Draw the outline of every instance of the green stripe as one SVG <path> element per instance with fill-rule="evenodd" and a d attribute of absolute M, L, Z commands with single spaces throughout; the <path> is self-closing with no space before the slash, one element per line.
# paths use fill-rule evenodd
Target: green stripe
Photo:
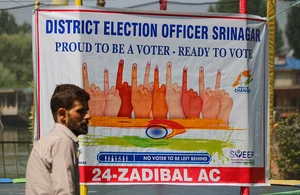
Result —
<path fill-rule="evenodd" d="M 299 195 L 300 194 L 300 190 L 295 190 L 297 191 L 293 191 L 281 192 L 274 193 L 262 194 L 263 195 Z"/>
<path fill-rule="evenodd" d="M 12 182 L 15 183 L 25 183 L 26 182 L 26 178 L 15 178 L 17 179 L 12 179 Z"/>

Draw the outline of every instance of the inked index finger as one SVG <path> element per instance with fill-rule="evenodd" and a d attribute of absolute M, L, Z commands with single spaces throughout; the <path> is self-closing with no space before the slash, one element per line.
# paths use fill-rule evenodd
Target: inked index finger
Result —
<path fill-rule="evenodd" d="M 216 79 L 215 90 L 216 92 L 220 92 L 220 87 L 221 73 L 221 69 L 218 69 Z"/>
<path fill-rule="evenodd" d="M 135 63 L 133 63 L 132 68 L 132 90 L 136 90 L 137 88 L 137 64 Z"/>
<path fill-rule="evenodd" d="M 105 69 L 104 72 L 104 93 L 107 93 L 109 90 L 109 80 L 108 69 Z"/>
<path fill-rule="evenodd" d="M 158 90 L 159 86 L 159 74 L 158 65 L 156 65 L 154 72 L 154 89 L 155 91 Z"/>
<path fill-rule="evenodd" d="M 84 90 L 88 90 L 89 86 L 88 76 L 87 65 L 88 64 L 84 63 L 82 65 L 82 72 L 83 86 Z"/>
<path fill-rule="evenodd" d="M 185 93 L 187 90 L 187 67 L 184 67 L 183 69 L 182 84 L 182 93 Z"/>
<path fill-rule="evenodd" d="M 121 88 L 122 84 L 123 69 L 124 65 L 124 61 L 122 58 L 119 62 L 118 70 L 117 74 L 116 83 L 116 87 L 117 89 Z"/>
<path fill-rule="evenodd" d="M 203 95 L 205 90 L 204 77 L 204 68 L 202 65 L 199 70 L 199 95 Z"/>
<path fill-rule="evenodd" d="M 166 85 L 167 87 L 171 87 L 172 85 L 172 63 L 169 61 L 167 64 L 166 79 Z"/>
<path fill-rule="evenodd" d="M 148 85 L 149 81 L 149 77 L 150 71 L 151 62 L 149 60 L 146 65 L 146 67 L 144 76 L 144 80 L 143 84 L 144 86 Z"/>

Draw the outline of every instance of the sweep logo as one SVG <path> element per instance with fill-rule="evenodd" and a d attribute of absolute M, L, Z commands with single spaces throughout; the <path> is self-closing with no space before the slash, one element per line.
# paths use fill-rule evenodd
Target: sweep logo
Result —
<path fill-rule="evenodd" d="M 244 71 L 240 73 L 237 77 L 235 82 L 232 85 L 233 88 L 234 86 L 234 92 L 239 93 L 250 93 L 251 91 L 249 87 L 248 86 L 253 80 L 253 79 L 250 73 L 250 70 L 244 70 Z"/>
<path fill-rule="evenodd" d="M 253 160 L 254 155 L 254 151 L 248 150 L 241 150 L 237 149 L 239 150 L 230 150 L 230 159 L 232 163 L 252 163 L 254 159 Z"/>

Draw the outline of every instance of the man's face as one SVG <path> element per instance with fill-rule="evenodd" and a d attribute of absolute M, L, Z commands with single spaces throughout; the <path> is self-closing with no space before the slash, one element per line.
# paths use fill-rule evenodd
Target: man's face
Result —
<path fill-rule="evenodd" d="M 69 129 L 77 136 L 83 134 L 87 134 L 88 132 L 88 124 L 91 117 L 90 116 L 88 113 L 88 101 L 82 101 L 84 102 L 76 101 L 75 102 L 73 107 L 71 110 L 67 111 L 67 117 L 66 124 Z"/>

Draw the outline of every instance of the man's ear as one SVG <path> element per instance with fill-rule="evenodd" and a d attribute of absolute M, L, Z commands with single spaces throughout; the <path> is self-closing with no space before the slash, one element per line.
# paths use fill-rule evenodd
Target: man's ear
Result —
<path fill-rule="evenodd" d="M 62 124 L 66 124 L 67 117 L 67 113 L 66 109 L 62 108 L 59 108 L 57 114 L 57 122 Z"/>

